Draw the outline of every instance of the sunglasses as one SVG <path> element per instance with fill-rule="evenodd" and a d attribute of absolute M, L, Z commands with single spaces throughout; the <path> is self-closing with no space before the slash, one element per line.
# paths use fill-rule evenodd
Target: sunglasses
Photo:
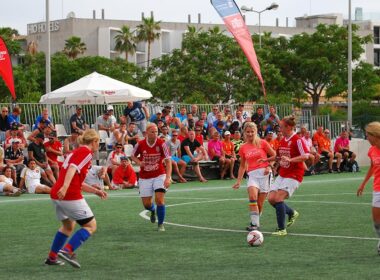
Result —
<path fill-rule="evenodd" d="M 120 149 L 122 148 L 122 146 L 118 146 L 115 148 Z"/>
<path fill-rule="evenodd" d="M 179 136 L 177 134 L 173 134 L 172 137 L 174 137 Z"/>
<path fill-rule="evenodd" d="M 202 131 L 198 129 L 197 129 L 194 131 Z"/>
<path fill-rule="evenodd" d="M 4 112 L 9 112 L 7 111 L 3 110 L 5 111 L 1 111 Z"/>

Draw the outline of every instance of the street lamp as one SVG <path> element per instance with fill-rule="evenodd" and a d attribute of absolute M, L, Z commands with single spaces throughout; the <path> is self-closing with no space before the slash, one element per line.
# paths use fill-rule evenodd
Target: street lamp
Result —
<path fill-rule="evenodd" d="M 348 96 L 347 100 L 348 116 L 348 124 L 350 130 L 352 127 L 352 87 L 353 89 L 352 82 L 352 25 L 351 4 L 351 0 L 349 0 L 349 11 L 348 32 Z"/>
<path fill-rule="evenodd" d="M 271 5 L 260 11 L 257 11 L 252 8 L 254 7 L 249 8 L 246 6 L 242 6 L 241 9 L 244 12 L 254 12 L 258 14 L 259 16 L 259 47 L 261 48 L 262 45 L 261 40 L 261 13 L 262 13 L 268 10 L 276 10 L 279 6 L 278 4 L 274 3 L 271 4 Z"/>

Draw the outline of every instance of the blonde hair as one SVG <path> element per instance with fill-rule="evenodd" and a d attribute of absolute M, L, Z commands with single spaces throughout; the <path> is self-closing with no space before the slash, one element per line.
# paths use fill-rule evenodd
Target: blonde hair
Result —
<path fill-rule="evenodd" d="M 293 116 L 287 116 L 282 119 L 282 120 L 286 125 L 291 127 L 295 127 L 296 125 L 295 117 Z"/>
<path fill-rule="evenodd" d="M 154 127 L 157 128 L 157 125 L 154 123 L 149 123 L 146 128 L 146 131 L 148 131 L 152 128 Z"/>
<path fill-rule="evenodd" d="M 82 145 L 88 145 L 92 143 L 92 142 L 96 140 L 99 141 L 100 138 L 98 133 L 93 129 L 88 129 L 87 131 L 86 129 L 82 135 L 78 137 L 78 142 Z"/>
<path fill-rule="evenodd" d="M 372 122 L 368 124 L 365 129 L 367 133 L 377 138 L 380 138 L 380 122 Z"/>
<path fill-rule="evenodd" d="M 254 130 L 254 135 L 252 143 L 256 146 L 259 146 L 261 144 L 261 140 L 257 133 L 257 127 L 255 123 L 253 122 L 246 122 L 244 125 L 243 133 L 244 133 L 244 137 L 245 142 L 246 140 L 245 134 L 247 129 L 250 128 Z"/>

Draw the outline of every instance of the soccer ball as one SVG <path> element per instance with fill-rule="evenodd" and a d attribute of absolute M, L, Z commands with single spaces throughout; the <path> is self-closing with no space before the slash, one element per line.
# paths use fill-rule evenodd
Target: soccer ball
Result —
<path fill-rule="evenodd" d="M 256 247 L 261 246 L 264 240 L 263 234 L 260 231 L 256 230 L 252 230 L 254 231 L 250 231 L 247 236 L 247 243 L 251 246 Z"/>

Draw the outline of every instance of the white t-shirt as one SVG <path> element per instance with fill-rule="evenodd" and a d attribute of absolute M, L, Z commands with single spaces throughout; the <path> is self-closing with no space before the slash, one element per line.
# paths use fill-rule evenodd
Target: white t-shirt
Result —
<path fill-rule="evenodd" d="M 124 156 L 125 156 L 124 152 L 122 152 L 118 154 L 114 151 L 112 151 L 109 155 L 107 159 L 107 167 L 112 167 L 113 165 L 111 161 L 111 159 L 115 160 L 118 164 L 119 163 L 121 162 L 120 158 Z"/>
<path fill-rule="evenodd" d="M 40 179 L 41 181 L 41 173 L 44 171 L 39 167 L 37 167 L 33 170 L 27 167 L 26 167 L 22 170 L 21 174 L 21 178 L 24 178 L 26 188 L 34 187 L 41 184 Z"/>
<path fill-rule="evenodd" d="M 85 183 L 89 185 L 97 185 L 102 186 L 103 184 L 103 180 L 99 178 L 98 173 L 99 175 L 99 171 L 103 168 L 102 166 L 92 165 L 93 166 L 89 169 L 85 179 Z"/>

